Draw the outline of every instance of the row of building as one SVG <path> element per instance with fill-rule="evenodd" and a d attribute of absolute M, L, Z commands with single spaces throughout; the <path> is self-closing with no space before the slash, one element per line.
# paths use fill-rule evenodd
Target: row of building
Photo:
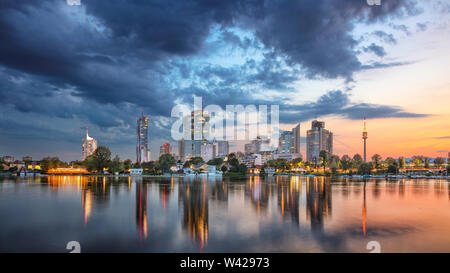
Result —
<path fill-rule="evenodd" d="M 186 117 L 184 124 L 191 127 L 190 133 L 178 142 L 178 155 L 174 154 L 175 158 L 183 162 L 193 157 L 201 157 L 206 161 L 219 157 L 225 157 L 230 153 L 229 148 L 230 148 L 229 141 L 224 140 L 216 141 L 208 141 L 208 129 L 209 115 L 201 111 L 192 111 L 191 116 Z M 249 143 L 244 145 L 244 155 L 253 158 L 259 154 L 262 161 L 280 158 L 291 160 L 295 158 L 302 157 L 300 149 L 301 142 L 300 125 L 300 123 L 290 131 L 281 131 L 278 140 L 278 148 L 271 147 L 271 139 L 258 136 L 258 137 Z M 307 131 L 306 146 L 306 160 L 312 162 L 318 162 L 320 151 L 325 150 L 331 155 L 333 152 L 333 133 L 325 128 L 325 122 L 314 120 L 312 123 L 311 129 Z M 149 118 L 142 113 L 137 122 L 136 162 L 140 163 L 150 161 L 149 139 L 148 134 Z M 98 145 L 97 140 L 89 136 L 87 128 L 86 131 L 86 136 L 82 141 L 82 158 L 83 160 L 90 155 L 96 150 Z M 159 155 L 168 154 L 172 154 L 171 143 L 164 143 L 160 148 Z M 255 160 L 259 163 L 259 159 Z"/>

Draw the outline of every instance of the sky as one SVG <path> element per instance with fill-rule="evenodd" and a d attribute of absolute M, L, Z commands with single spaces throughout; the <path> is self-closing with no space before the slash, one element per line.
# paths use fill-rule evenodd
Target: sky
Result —
<path fill-rule="evenodd" d="M 0 155 L 12 155 L 19 159 L 28 154 L 36 159 L 54 155 L 66 161 L 79 160 L 81 156 L 81 141 L 88 125 L 89 134 L 122 158 L 136 159 L 136 121 L 142 111 L 150 117 L 149 136 L 152 159 L 158 159 L 160 144 L 171 142 L 176 152 L 176 143 L 171 137 L 171 109 L 177 104 L 193 104 L 193 96 L 201 96 L 205 105 L 254 104 L 279 105 L 281 129 L 289 130 L 300 122 L 303 140 L 314 118 L 325 122 L 326 128 L 334 133 L 334 153 L 338 155 L 362 153 L 363 118 L 367 117 L 368 155 L 377 153 L 384 157 L 423 155 L 433 157 L 446 156 L 450 148 L 450 81 L 448 66 L 450 62 L 450 3 L 446 1 L 382 0 L 380 6 L 370 6 L 363 0 L 297 0 L 289 1 L 238 0 L 216 1 L 212 0 L 108 1 L 81 0 L 81 5 L 68 5 L 65 0 L 21 1 L 4 0 L 0 4 Z M 232 151 L 243 149 L 241 145 L 232 145 Z M 300 152 L 307 155 L 304 140 Z"/>

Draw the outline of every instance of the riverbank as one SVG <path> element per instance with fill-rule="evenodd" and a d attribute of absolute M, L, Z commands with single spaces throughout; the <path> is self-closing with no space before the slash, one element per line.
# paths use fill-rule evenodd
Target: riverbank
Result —
<path fill-rule="evenodd" d="M 122 174 L 115 175 L 111 174 L 51 174 L 29 173 L 23 176 L 19 175 L 15 175 L 8 173 L 1 173 L 0 177 L 31 177 L 68 176 L 100 177 L 132 177 L 155 178 L 187 177 L 202 177 L 219 178 L 221 177 L 236 180 L 242 180 L 255 175 L 244 174 L 238 173 L 226 173 L 222 175 L 211 176 L 198 174 L 193 174 L 189 175 L 183 174 L 160 174 L 156 175 L 144 174 L 140 175 Z M 340 175 L 336 175 L 314 174 L 276 173 L 272 175 L 265 175 L 265 177 L 277 177 L 275 176 L 286 177 L 294 176 L 299 177 L 325 177 L 336 178 L 359 179 L 363 178 L 366 179 L 374 178 L 375 179 L 446 179 L 450 180 L 450 176 L 446 176 L 426 175 Z"/>

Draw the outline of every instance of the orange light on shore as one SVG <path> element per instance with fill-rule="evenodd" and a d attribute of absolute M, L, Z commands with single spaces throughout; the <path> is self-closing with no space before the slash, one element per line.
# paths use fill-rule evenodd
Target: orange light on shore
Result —
<path fill-rule="evenodd" d="M 47 173 L 50 174 L 86 174 L 90 173 L 85 169 L 81 168 L 57 168 L 53 169 L 49 169 Z"/>

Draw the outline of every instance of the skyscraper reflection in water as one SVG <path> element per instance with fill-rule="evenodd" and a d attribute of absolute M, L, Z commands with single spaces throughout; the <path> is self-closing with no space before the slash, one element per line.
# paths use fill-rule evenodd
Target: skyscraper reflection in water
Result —
<path fill-rule="evenodd" d="M 297 177 L 292 177 L 288 180 L 282 179 L 281 177 L 277 177 L 278 195 L 278 204 L 281 214 L 284 219 L 290 218 L 292 222 L 298 226 L 300 223 L 300 201 L 299 203 L 301 189 L 301 185 Z"/>
<path fill-rule="evenodd" d="M 252 204 L 255 208 L 259 216 L 261 213 L 266 213 L 268 208 L 269 200 L 270 185 L 258 176 L 251 176 L 245 186 L 245 196 L 250 198 Z"/>
<path fill-rule="evenodd" d="M 208 239 L 208 185 L 208 181 L 201 181 L 195 180 L 191 182 L 179 181 L 179 202 L 181 202 L 183 206 L 183 217 L 182 228 L 188 232 L 189 236 L 199 244 L 200 251 L 207 245 Z"/>
<path fill-rule="evenodd" d="M 135 184 L 136 186 L 136 223 L 139 230 L 139 238 L 141 241 L 147 239 L 148 235 L 148 228 L 147 205 L 147 195 L 148 185 L 142 181 L 142 178 L 136 178 Z"/>
<path fill-rule="evenodd" d="M 306 196 L 307 212 L 307 216 L 311 224 L 311 228 L 312 232 L 323 232 L 324 226 L 324 217 L 331 216 L 332 209 L 331 188 L 331 181 L 326 181 L 323 177 L 319 178 L 315 177 L 314 179 L 308 179 L 306 186 L 307 191 Z"/>

